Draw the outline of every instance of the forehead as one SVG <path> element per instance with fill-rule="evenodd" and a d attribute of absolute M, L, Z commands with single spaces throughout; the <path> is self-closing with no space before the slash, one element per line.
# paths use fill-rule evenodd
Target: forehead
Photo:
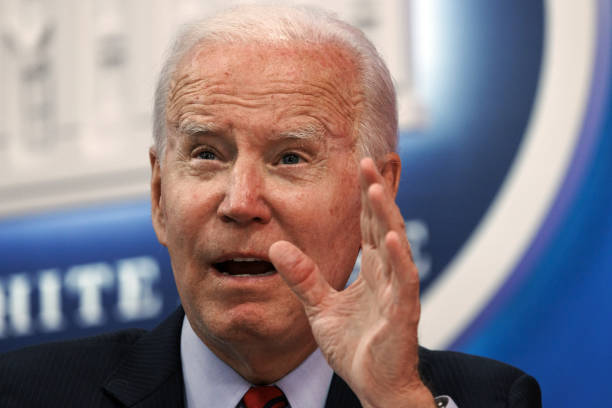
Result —
<path fill-rule="evenodd" d="M 192 78 L 225 78 L 248 85 L 266 78 L 272 81 L 284 78 L 295 80 L 318 80 L 333 83 L 341 91 L 355 87 L 356 61 L 350 52 L 335 44 L 329 43 L 316 44 L 296 41 L 283 43 L 261 42 L 220 42 L 204 41 L 193 47 L 179 62 L 174 84 L 182 77 L 186 75 Z M 254 71 L 254 67 L 262 69 L 261 71 Z"/>
<path fill-rule="evenodd" d="M 336 123 L 343 122 L 353 124 L 361 110 L 362 93 L 358 84 L 358 71 L 355 59 L 349 52 L 334 44 L 312 44 L 293 42 L 286 44 L 238 43 L 213 43 L 205 42 L 193 47 L 179 63 L 170 85 L 168 100 L 168 121 L 179 122 L 189 113 L 193 114 L 200 108 L 205 110 L 215 106 L 227 106 L 233 103 L 235 108 L 248 108 L 262 110 L 275 110 L 276 116 L 282 116 L 281 112 L 294 114 L 298 111 L 306 116 L 317 116 L 317 112 L 326 117 L 316 118 Z"/>

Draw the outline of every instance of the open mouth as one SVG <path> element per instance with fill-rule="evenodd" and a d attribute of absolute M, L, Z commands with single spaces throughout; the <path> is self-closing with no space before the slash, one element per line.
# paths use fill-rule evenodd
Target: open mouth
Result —
<path fill-rule="evenodd" d="M 276 271 L 271 263 L 257 258 L 235 258 L 225 261 L 213 264 L 213 267 L 223 274 L 234 276 L 266 276 L 273 275 Z"/>

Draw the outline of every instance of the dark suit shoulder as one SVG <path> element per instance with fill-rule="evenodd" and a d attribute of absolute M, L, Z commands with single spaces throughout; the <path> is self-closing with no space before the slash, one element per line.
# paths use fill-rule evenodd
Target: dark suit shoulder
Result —
<path fill-rule="evenodd" d="M 180 307 L 152 331 L 133 329 L 77 340 L 53 343 L 26 348 L 0 356 L 0 408 L 21 407 L 79 407 L 98 408 L 134 406 L 141 408 L 181 407 L 183 403 L 183 385 L 180 356 L 180 331 L 185 314 Z"/>
<path fill-rule="evenodd" d="M 424 381 L 430 388 L 435 395 L 450 395 L 459 407 L 529 407 L 541 407 L 540 389 L 536 380 L 532 377 L 516 367 L 491 359 L 458 352 L 442 351 L 434 351 L 420 348 L 420 370 Z"/>
<path fill-rule="evenodd" d="M 101 391 L 102 384 L 112 372 L 124 355 L 145 332 L 145 330 L 131 329 L 82 339 L 51 343 L 25 348 L 0 355 L 0 400 L 3 406 L 61 406 L 62 402 L 66 406 L 99 406 L 101 402 L 92 400 L 92 398 L 103 398 Z"/>
<path fill-rule="evenodd" d="M 14 373 L 22 371 L 26 372 L 30 370 L 40 373 L 46 368 L 57 371 L 57 364 L 71 366 L 96 365 L 99 361 L 103 361 L 112 355 L 114 360 L 119 357 L 123 348 L 128 347 L 138 340 L 146 331 L 137 329 L 126 330 L 79 339 L 49 343 L 27 347 L 6 353 L 0 355 L 0 374 L 12 369 Z"/>

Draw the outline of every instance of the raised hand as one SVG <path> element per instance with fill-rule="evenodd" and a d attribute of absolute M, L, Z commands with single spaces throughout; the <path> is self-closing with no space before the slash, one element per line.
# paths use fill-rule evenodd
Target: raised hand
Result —
<path fill-rule="evenodd" d="M 378 171 L 374 162 L 367 157 L 360 163 L 360 179 L 362 194 L 361 228 L 362 240 L 362 260 L 360 277 L 344 291 L 336 291 L 327 282 L 315 263 L 290 242 L 280 241 L 270 246 L 269 257 L 288 285 L 303 303 L 316 341 L 331 366 L 350 386 L 364 406 L 435 407 L 432 395 L 421 381 L 418 372 L 418 353 L 417 330 L 420 313 L 418 271 L 411 258 L 410 247 L 405 234 L 403 217 L 395 203 L 392 188 Z"/>

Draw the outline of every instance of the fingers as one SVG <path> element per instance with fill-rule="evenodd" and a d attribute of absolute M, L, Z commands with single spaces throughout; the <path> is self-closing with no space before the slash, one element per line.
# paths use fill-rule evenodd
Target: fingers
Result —
<path fill-rule="evenodd" d="M 382 285 L 381 278 L 391 279 L 394 296 L 398 298 L 418 300 L 419 281 L 417 269 L 413 261 L 409 243 L 406 236 L 404 220 L 391 192 L 386 186 L 384 178 L 379 174 L 375 164 L 371 159 L 364 159 L 361 163 L 362 213 L 361 225 L 364 250 L 370 254 L 364 254 L 364 258 L 370 259 L 369 266 L 377 264 L 379 268 L 362 269 L 364 278 L 372 288 Z"/>
<path fill-rule="evenodd" d="M 360 164 L 360 177 L 361 197 L 362 207 L 361 218 L 362 240 L 364 243 L 377 247 L 377 234 L 375 230 L 376 226 L 372 222 L 373 215 L 368 194 L 369 187 L 376 183 L 382 186 L 383 180 L 371 158 L 364 158 Z"/>
<path fill-rule="evenodd" d="M 404 249 L 412 259 L 408 242 L 405 236 L 405 226 L 403 217 L 389 189 L 385 187 L 385 183 L 383 178 L 378 171 L 372 159 L 366 158 L 361 161 L 361 177 L 360 177 L 362 192 L 362 216 L 361 220 L 362 234 L 362 238 L 365 243 L 377 248 L 381 247 L 384 243 L 385 237 L 389 231 L 396 231 L 400 237 L 400 240 Z"/>
<path fill-rule="evenodd" d="M 418 301 L 419 289 L 419 278 L 416 266 L 410 257 L 406 256 L 406 252 L 402 240 L 395 231 L 391 231 L 386 235 L 385 244 L 392 269 L 398 272 L 393 274 L 398 284 L 396 286 L 401 293 L 402 297 L 408 298 L 415 297 Z"/>
<path fill-rule="evenodd" d="M 306 307 L 317 307 L 323 300 L 327 296 L 334 291 L 325 279 L 314 262 L 298 248 L 292 244 L 286 241 L 278 241 L 271 245 L 268 253 L 271 261 L 274 265 L 276 269 L 292 291 L 293 291 Z"/>
<path fill-rule="evenodd" d="M 360 163 L 360 180 L 362 191 L 367 190 L 370 184 L 378 183 L 383 184 L 383 179 L 375 165 L 374 161 L 370 158 L 363 158 Z"/>

